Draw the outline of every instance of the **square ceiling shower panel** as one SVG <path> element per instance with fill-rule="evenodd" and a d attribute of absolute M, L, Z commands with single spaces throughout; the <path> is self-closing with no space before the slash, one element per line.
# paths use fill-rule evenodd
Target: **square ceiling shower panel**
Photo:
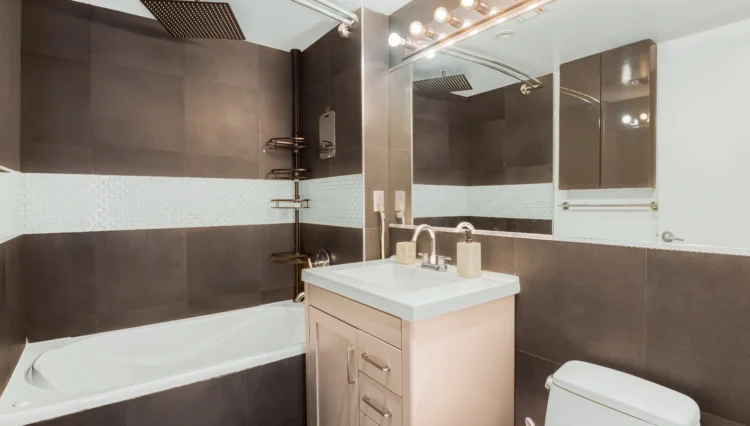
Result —
<path fill-rule="evenodd" d="M 179 38 L 215 39 L 238 40 L 246 40 L 244 35 L 229 3 L 219 2 L 187 1 L 173 0 L 140 0 L 172 36 Z"/>

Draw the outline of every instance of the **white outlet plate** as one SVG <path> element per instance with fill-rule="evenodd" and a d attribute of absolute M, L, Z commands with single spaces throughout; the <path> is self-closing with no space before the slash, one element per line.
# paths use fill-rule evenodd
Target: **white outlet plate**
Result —
<path fill-rule="evenodd" d="M 385 206 L 384 202 L 385 200 L 384 191 L 374 191 L 373 194 L 373 211 L 376 212 L 380 212 L 381 210 L 385 211 Z"/>
<path fill-rule="evenodd" d="M 395 191 L 395 206 L 394 206 L 396 211 L 404 211 L 406 206 L 406 196 L 405 191 Z"/>

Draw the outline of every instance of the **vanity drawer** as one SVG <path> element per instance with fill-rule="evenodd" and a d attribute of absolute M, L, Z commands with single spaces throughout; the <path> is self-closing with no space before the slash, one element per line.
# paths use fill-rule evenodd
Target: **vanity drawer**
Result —
<path fill-rule="evenodd" d="M 306 297 L 310 305 L 388 343 L 397 348 L 401 348 L 401 319 L 344 297 L 338 295 L 310 284 L 308 288 L 309 293 Z"/>
<path fill-rule="evenodd" d="M 377 423 L 376 423 L 361 412 L 359 414 L 359 426 L 377 426 Z"/>
<path fill-rule="evenodd" d="M 358 369 L 365 374 L 398 395 L 402 396 L 402 369 L 401 350 L 394 347 L 358 329 L 357 334 L 357 357 Z"/>
<path fill-rule="evenodd" d="M 380 426 L 402 426 L 402 399 L 398 396 L 373 380 L 361 372 L 359 374 L 359 410 L 375 423 Z"/>

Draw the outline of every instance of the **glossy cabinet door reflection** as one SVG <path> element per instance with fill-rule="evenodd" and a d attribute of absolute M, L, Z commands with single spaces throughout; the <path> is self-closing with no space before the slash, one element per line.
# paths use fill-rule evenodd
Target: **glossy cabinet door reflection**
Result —
<path fill-rule="evenodd" d="M 601 150 L 600 134 L 601 100 L 601 55 L 598 54 L 562 65 L 560 77 L 560 145 L 559 156 L 560 189 L 596 189 L 600 188 Z"/>
<path fill-rule="evenodd" d="M 638 188 L 655 187 L 655 152 L 656 46 L 654 42 L 648 40 L 602 53 L 602 132 L 601 161 L 602 165 L 601 188 Z"/>
<path fill-rule="evenodd" d="M 559 152 L 560 190 L 576 189 L 641 188 L 655 187 L 655 154 L 656 150 L 655 131 L 656 71 L 656 46 L 654 42 L 647 40 L 561 65 L 560 84 L 560 146 Z"/>

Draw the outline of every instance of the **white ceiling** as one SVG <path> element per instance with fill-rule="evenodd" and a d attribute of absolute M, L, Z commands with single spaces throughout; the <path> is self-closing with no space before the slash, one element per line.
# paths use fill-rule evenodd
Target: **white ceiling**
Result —
<path fill-rule="evenodd" d="M 645 39 L 651 39 L 658 43 L 682 37 L 750 18 L 750 0 L 557 0 L 551 4 L 546 12 L 533 19 L 523 22 L 512 21 L 487 31 L 461 43 L 459 47 L 492 57 L 535 76 L 545 75 L 554 71 L 563 63 Z M 415 79 L 438 77 L 442 69 L 447 69 L 449 74 L 465 73 L 476 91 L 457 93 L 467 96 L 516 83 L 513 79 L 483 67 L 438 54 L 434 59 L 423 59 L 414 66 Z M 504 30 L 513 30 L 517 35 L 507 40 L 496 40 L 496 34 Z M 485 0 L 491 5 L 496 5 L 499 0 Z M 447 30 L 434 23 L 439 31 Z"/>
<path fill-rule="evenodd" d="M 248 41 L 266 46 L 288 51 L 295 48 L 303 50 L 339 24 L 336 21 L 289 0 L 222 0 L 230 3 Z M 377 12 L 389 15 L 410 1 L 408 0 L 336 0 L 336 3 L 352 11 L 359 9 L 364 5 Z M 85 3 L 146 17 L 153 18 L 151 14 L 139 0 L 75 0 Z"/>

